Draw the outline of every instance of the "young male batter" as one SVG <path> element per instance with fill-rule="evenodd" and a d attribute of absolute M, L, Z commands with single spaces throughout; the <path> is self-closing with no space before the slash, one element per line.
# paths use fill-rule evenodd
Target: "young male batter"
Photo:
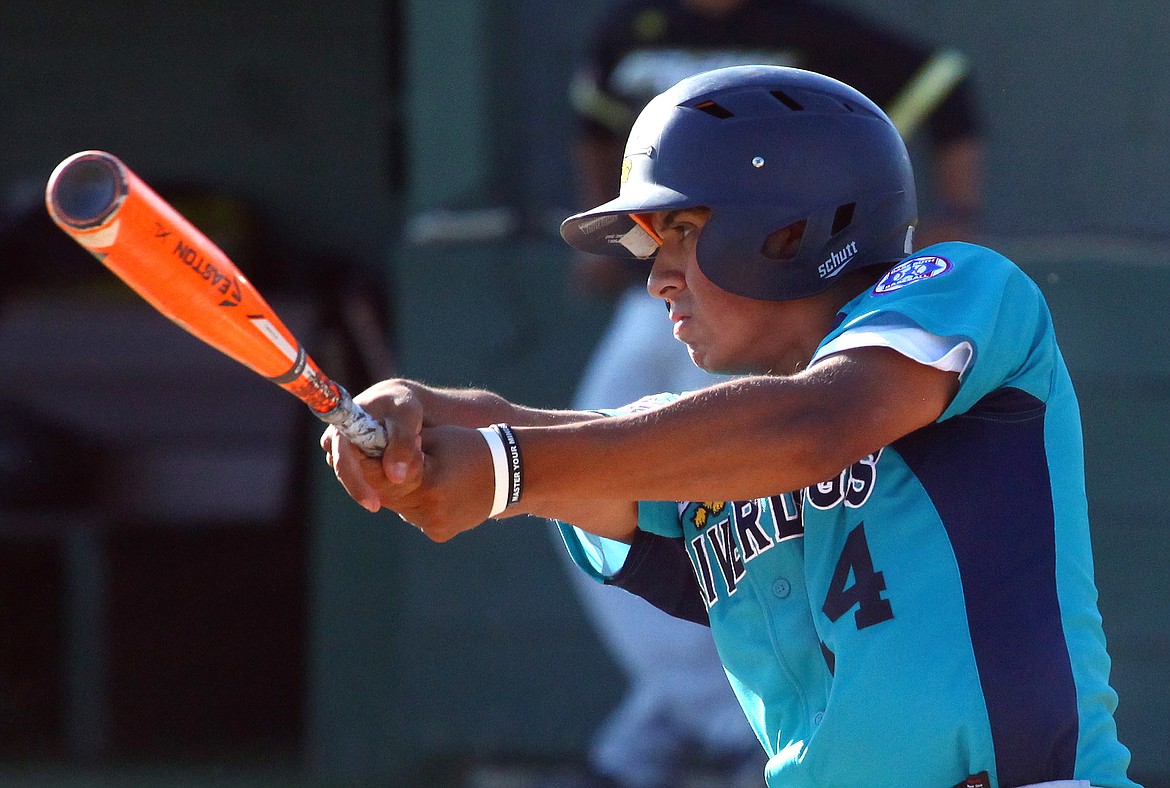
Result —
<path fill-rule="evenodd" d="M 766 776 L 770 786 L 1022 786 L 1059 781 L 1064 786 L 1132 786 L 1112 715 L 1116 704 L 1093 581 L 1078 408 L 1042 294 L 1014 264 L 989 249 L 963 243 L 938 244 L 907 256 L 916 215 L 913 179 L 902 140 L 878 107 L 848 86 L 814 73 L 780 67 L 736 67 L 687 78 L 649 103 L 630 133 L 619 198 L 566 220 L 561 233 L 576 248 L 654 258 L 647 289 L 667 305 L 678 337 L 701 368 L 748 376 L 697 392 L 651 398 L 607 416 L 528 409 L 486 392 L 438 390 L 410 381 L 386 381 L 357 398 L 387 423 L 392 442 L 381 462 L 365 459 L 330 429 L 321 439 L 329 462 L 350 494 L 371 511 L 386 506 L 441 542 L 498 514 L 527 512 L 562 520 L 569 550 L 585 571 L 638 593 L 673 615 L 709 623 L 730 680 L 770 759 Z"/>

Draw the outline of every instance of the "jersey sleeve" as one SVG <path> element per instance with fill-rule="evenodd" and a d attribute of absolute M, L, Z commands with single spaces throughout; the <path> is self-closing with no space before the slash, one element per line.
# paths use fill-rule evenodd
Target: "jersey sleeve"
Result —
<path fill-rule="evenodd" d="M 595 580 L 607 584 L 612 577 L 620 571 L 627 558 L 630 546 L 624 543 L 595 535 L 567 523 L 557 522 L 562 538 L 571 559 L 579 568 Z"/>
<path fill-rule="evenodd" d="M 821 342 L 823 348 L 845 333 L 891 322 L 907 322 L 933 335 L 970 347 L 971 358 L 960 375 L 960 389 L 939 421 L 968 411 L 985 396 L 1002 387 L 1016 387 L 1046 402 L 1050 394 L 1056 349 L 1048 309 L 1037 286 L 1007 258 L 983 247 L 958 242 L 934 245 L 892 267 L 873 288 L 847 306 L 840 324 Z"/>
<path fill-rule="evenodd" d="M 672 502 L 648 502 L 639 505 L 639 527 L 630 545 L 595 536 L 563 522 L 558 524 L 571 558 L 577 566 L 594 579 L 607 585 L 613 585 L 642 598 L 668 615 L 704 625 L 709 625 L 707 609 L 691 567 L 678 518 L 678 505 Z"/>
<path fill-rule="evenodd" d="M 899 317 L 897 322 L 882 322 L 850 329 L 818 349 L 810 365 L 831 355 L 852 349 L 877 346 L 888 347 L 917 362 L 945 371 L 963 373 L 969 364 L 972 352 L 971 344 L 963 339 L 951 337 L 939 337 Z"/>
<path fill-rule="evenodd" d="M 592 534 L 568 523 L 558 522 L 558 526 L 570 556 L 576 565 L 593 578 L 606 584 L 623 569 L 630 551 L 630 545 Z M 677 503 L 665 501 L 646 501 L 638 503 L 638 533 L 647 533 L 666 538 L 682 538 L 682 531 Z"/>

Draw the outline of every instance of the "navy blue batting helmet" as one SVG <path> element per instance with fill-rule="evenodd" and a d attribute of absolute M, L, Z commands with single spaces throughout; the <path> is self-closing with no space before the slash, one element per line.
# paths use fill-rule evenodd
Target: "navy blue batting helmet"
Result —
<path fill-rule="evenodd" d="M 823 292 L 841 273 L 866 266 L 894 263 L 910 251 L 910 237 L 917 218 L 914 178 L 905 144 L 887 116 L 869 99 L 846 84 L 814 72 L 775 66 L 738 66 L 710 71 L 685 79 L 652 100 L 640 114 L 631 131 L 625 152 L 619 197 L 567 219 L 561 225 L 562 238 L 582 251 L 611 256 L 646 258 L 655 254 L 658 245 L 630 215 L 697 207 L 708 207 L 712 213 L 699 238 L 696 253 L 700 269 L 713 283 L 730 292 L 760 300 L 788 300 Z"/>

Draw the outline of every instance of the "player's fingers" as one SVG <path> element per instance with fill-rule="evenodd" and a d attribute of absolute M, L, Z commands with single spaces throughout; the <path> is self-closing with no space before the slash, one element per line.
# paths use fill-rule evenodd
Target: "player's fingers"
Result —
<path fill-rule="evenodd" d="M 330 424 L 323 432 L 320 438 L 319 442 L 322 449 L 325 454 L 327 462 L 332 466 L 332 443 L 334 442 L 336 434 L 336 427 Z"/>
<path fill-rule="evenodd" d="M 421 433 L 422 427 L 421 418 L 413 418 L 414 414 L 407 414 L 402 417 L 385 419 L 387 444 L 382 456 L 382 469 L 387 479 L 394 484 L 401 485 L 411 482 L 416 483 L 422 472 L 423 464 L 423 457 Z"/>
<path fill-rule="evenodd" d="M 379 461 L 368 459 L 349 442 L 335 438 L 329 441 L 328 461 L 340 483 L 350 496 L 370 512 L 376 512 L 382 507 L 376 484 L 370 479 L 371 471 L 381 474 Z"/>

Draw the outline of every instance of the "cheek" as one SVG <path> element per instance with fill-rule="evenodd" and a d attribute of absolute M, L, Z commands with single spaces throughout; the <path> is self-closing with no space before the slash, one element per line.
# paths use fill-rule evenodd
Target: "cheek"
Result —
<path fill-rule="evenodd" d="M 735 295 L 720 288 L 707 279 L 696 267 L 690 285 L 696 300 L 703 305 L 709 316 L 714 316 L 722 325 L 749 320 L 755 311 L 756 304 L 750 299 Z"/>
<path fill-rule="evenodd" d="M 704 293 L 705 315 L 708 323 L 715 334 L 714 340 L 724 351 L 743 359 L 754 356 L 762 351 L 768 339 L 771 316 L 757 301 L 728 293 L 708 283 L 709 291 Z"/>
<path fill-rule="evenodd" d="M 731 307 L 731 301 L 736 298 L 726 291 L 720 288 L 709 280 L 693 259 L 688 268 L 687 277 L 688 286 L 697 301 L 711 311 L 723 311 Z"/>

